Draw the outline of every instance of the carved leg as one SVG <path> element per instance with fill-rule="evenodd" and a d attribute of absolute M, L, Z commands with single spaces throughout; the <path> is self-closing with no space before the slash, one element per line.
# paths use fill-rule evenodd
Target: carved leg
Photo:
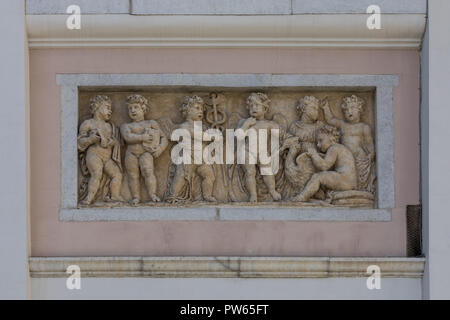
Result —
<path fill-rule="evenodd" d="M 246 187 L 250 194 L 249 202 L 257 202 L 257 198 L 256 179 L 256 166 L 254 165 L 243 165 L 245 172 L 245 179 Z"/>
<path fill-rule="evenodd" d="M 144 177 L 145 182 L 150 199 L 154 202 L 159 202 L 160 198 L 156 196 L 156 192 L 157 184 L 156 178 L 154 174 L 154 164 L 152 155 L 147 152 L 140 156 L 139 160 L 139 164 L 141 172 Z"/>
<path fill-rule="evenodd" d="M 320 183 L 321 185 L 320 178 L 320 174 L 315 173 L 317 174 L 313 174 L 313 175 L 308 182 L 305 187 L 298 195 L 291 199 L 293 200 L 291 201 L 306 202 L 320 189 Z"/>
<path fill-rule="evenodd" d="M 181 164 L 176 166 L 175 173 L 171 186 L 170 193 L 170 195 L 175 197 L 176 198 L 180 196 L 184 187 L 187 182 L 185 178 L 186 173 L 185 170 L 185 166 L 188 166 L 186 165 Z"/>
<path fill-rule="evenodd" d="M 140 201 L 140 194 L 139 171 L 139 167 L 138 158 L 130 152 L 126 152 L 125 159 L 125 167 L 127 171 L 129 185 L 132 197 L 131 203 L 134 205 L 138 204 Z"/>
<path fill-rule="evenodd" d="M 294 201 L 306 202 L 316 193 L 318 192 L 321 186 L 322 186 L 329 190 L 337 191 L 352 190 L 352 185 L 351 180 L 347 175 L 343 174 L 333 171 L 324 171 L 319 173 L 315 173 L 308 182 L 302 192 L 292 199 Z"/>
<path fill-rule="evenodd" d="M 267 186 L 268 190 L 271 195 L 273 199 L 273 200 L 277 201 L 281 200 L 281 195 L 276 191 L 275 186 L 275 176 L 273 175 L 264 175 L 262 176 L 266 186 Z"/>
<path fill-rule="evenodd" d="M 86 164 L 88 168 L 90 174 L 90 178 L 88 184 L 88 193 L 85 199 L 80 203 L 88 205 L 92 203 L 98 190 L 103 173 L 103 162 L 100 157 L 94 154 L 88 153 L 86 157 Z"/>
<path fill-rule="evenodd" d="M 123 177 L 119 167 L 118 166 L 113 160 L 108 160 L 106 164 L 104 169 L 107 175 L 111 176 L 111 182 L 110 186 L 111 190 L 111 200 L 116 201 L 123 201 L 123 199 L 120 193 L 121 190 L 122 180 Z"/>
<path fill-rule="evenodd" d="M 202 165 L 198 167 L 197 171 L 198 173 L 202 179 L 202 192 L 204 200 L 212 202 L 216 202 L 217 201 L 213 195 L 212 196 L 213 191 L 213 187 L 215 179 L 213 168 L 209 165 Z"/>

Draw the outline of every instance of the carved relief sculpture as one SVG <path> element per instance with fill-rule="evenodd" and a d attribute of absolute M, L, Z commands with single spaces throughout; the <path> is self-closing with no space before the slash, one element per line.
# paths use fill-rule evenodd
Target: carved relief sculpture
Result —
<path fill-rule="evenodd" d="M 373 171 L 375 154 L 373 140 L 370 127 L 366 124 L 360 121 L 360 115 L 365 101 L 355 95 L 343 98 L 341 106 L 344 113 L 345 120 L 341 120 L 334 117 L 331 112 L 327 100 L 322 105 L 326 121 L 330 124 L 342 130 L 342 143 L 350 149 L 355 158 L 358 178 L 358 190 L 373 192 L 374 173 Z"/>
<path fill-rule="evenodd" d="M 247 99 L 247 107 L 250 117 L 246 119 L 242 119 L 238 124 L 237 128 L 246 132 L 250 129 L 254 129 L 257 134 L 261 130 L 266 130 L 269 135 L 272 129 L 280 130 L 280 126 L 275 121 L 267 120 L 265 119 L 265 115 L 269 107 L 270 101 L 266 94 L 260 93 L 252 93 Z M 257 194 L 256 175 L 258 169 L 260 174 L 265 166 L 271 166 L 271 164 L 263 164 L 257 161 L 257 164 L 242 164 L 245 172 L 245 185 L 249 194 L 249 202 L 258 202 Z M 277 201 L 281 199 L 281 195 L 275 190 L 275 175 L 271 174 L 261 175 L 267 189 L 273 200 Z M 247 143 L 246 148 L 246 154 L 249 154 L 250 151 Z M 271 150 L 269 145 L 267 150 Z M 270 140 L 268 136 L 268 143 Z M 255 154 L 255 158 L 258 158 Z"/>
<path fill-rule="evenodd" d="M 125 165 L 128 175 L 129 185 L 132 197 L 131 204 L 136 206 L 140 201 L 140 175 L 143 176 L 149 197 L 152 202 L 159 202 L 160 198 L 156 194 L 156 178 L 154 172 L 154 159 L 159 157 L 166 148 L 168 144 L 167 138 L 157 122 L 153 120 L 145 120 L 144 116 L 147 112 L 149 107 L 147 99 L 141 95 L 136 94 L 128 96 L 127 101 L 128 113 L 133 122 L 122 124 L 120 130 L 123 138 L 127 145 L 125 156 Z"/>
<path fill-rule="evenodd" d="M 337 128 L 327 125 L 318 130 L 317 145 L 321 152 L 325 153 L 323 157 L 318 154 L 317 150 L 313 147 L 309 147 L 307 153 L 311 158 L 314 165 L 320 172 L 313 174 L 302 191 L 291 200 L 302 202 L 308 201 L 312 196 L 318 192 L 322 186 L 329 190 L 338 191 L 346 191 L 355 189 L 357 185 L 355 163 L 354 157 L 349 149 L 345 146 L 339 143 L 340 134 Z M 333 168 L 335 170 L 329 170 Z"/>
<path fill-rule="evenodd" d="M 120 156 L 120 143 L 119 132 L 113 123 L 109 122 L 112 113 L 111 106 L 111 99 L 107 96 L 101 95 L 97 95 L 90 100 L 89 108 L 93 118 L 84 121 L 80 126 L 78 138 L 78 149 L 80 153 L 81 170 L 84 177 L 80 189 L 80 198 L 82 198 L 82 204 L 91 204 L 95 199 L 100 188 L 102 192 L 103 200 L 112 201 L 123 201 L 120 192 L 122 181 L 122 172 Z"/>
<path fill-rule="evenodd" d="M 307 155 L 307 151 L 311 148 L 316 148 L 316 138 L 318 130 L 325 124 L 319 120 L 320 106 L 319 108 L 320 100 L 313 96 L 303 96 L 298 102 L 296 109 L 299 115 L 300 119 L 292 123 L 289 128 L 289 136 L 286 140 L 281 148 L 281 153 L 285 150 L 289 150 L 285 160 L 285 171 L 286 177 L 291 187 L 286 190 L 286 198 L 293 196 L 303 189 L 309 179 L 316 170 L 312 162 L 311 158 Z"/>
<path fill-rule="evenodd" d="M 195 164 L 194 153 L 191 153 L 191 164 L 184 163 L 176 165 L 174 177 L 169 188 L 169 192 L 168 201 L 172 203 L 200 200 L 202 199 L 209 202 L 215 202 L 216 200 L 213 196 L 213 187 L 215 180 L 215 175 L 211 164 Z M 203 121 L 205 108 L 203 99 L 196 95 L 192 96 L 186 96 L 181 104 L 180 111 L 185 121 L 176 128 L 187 130 L 190 134 L 191 139 L 191 145 L 195 145 L 194 139 L 198 138 L 194 134 L 194 121 Z M 201 187 L 200 192 L 194 193 L 199 183 Z M 207 129 L 204 123 L 203 123 L 203 131 Z M 205 145 L 204 141 L 200 141 L 201 146 Z"/>
<path fill-rule="evenodd" d="M 96 95 L 89 91 L 81 92 L 80 115 L 80 124 L 78 138 L 79 164 L 79 200 L 81 206 L 173 206 L 195 204 L 208 205 L 229 204 L 253 206 L 265 205 L 306 207 L 310 206 L 373 207 L 375 200 L 375 152 L 372 130 L 374 121 L 373 102 L 374 96 L 372 91 L 360 92 L 356 95 L 336 91 L 318 92 L 271 91 L 270 98 L 267 93 L 235 90 L 221 92 L 191 91 L 182 88 L 172 91 L 157 89 L 139 93 L 122 90 L 105 95 L 100 92 Z M 173 152 L 183 143 L 189 144 L 187 160 L 180 163 L 173 160 Z M 260 152 L 254 153 L 254 145 L 264 147 L 271 162 L 263 161 Z M 176 129 L 188 133 L 179 141 L 172 137 Z M 207 154 L 213 162 L 198 160 L 195 155 L 199 147 L 202 158 Z M 245 151 L 245 162 L 239 162 L 239 144 Z M 233 151 L 233 163 L 224 162 Z M 234 144 L 228 148 L 230 138 Z M 113 123 L 120 125 L 120 130 Z"/>

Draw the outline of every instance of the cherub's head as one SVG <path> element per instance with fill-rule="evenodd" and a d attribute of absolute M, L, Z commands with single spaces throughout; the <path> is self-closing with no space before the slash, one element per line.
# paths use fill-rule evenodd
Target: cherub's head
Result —
<path fill-rule="evenodd" d="M 340 134 L 339 130 L 336 127 L 328 125 L 325 125 L 319 129 L 318 133 L 317 142 L 317 147 L 323 152 L 327 152 L 328 148 L 335 144 L 339 142 Z"/>
<path fill-rule="evenodd" d="M 204 102 L 202 98 L 196 95 L 192 96 L 188 96 L 184 97 L 183 101 L 180 107 L 180 111 L 183 117 L 188 120 L 199 121 L 203 120 L 204 106 Z"/>
<path fill-rule="evenodd" d="M 111 118 L 112 112 L 112 104 L 111 100 L 108 96 L 102 95 L 96 95 L 90 99 L 89 108 L 90 112 L 93 116 L 102 120 L 107 121 Z"/>
<path fill-rule="evenodd" d="M 249 112 L 250 116 L 255 118 L 259 120 L 264 119 L 264 114 L 268 111 L 270 103 L 271 102 L 267 95 L 263 93 L 257 92 L 259 93 L 251 93 L 251 95 L 247 98 L 246 105 Z"/>
<path fill-rule="evenodd" d="M 126 104 L 128 109 L 129 117 L 134 121 L 142 121 L 145 119 L 144 117 L 148 110 L 149 110 L 148 101 L 144 96 L 137 94 L 132 94 L 134 95 L 129 95 L 126 100 Z"/>
<path fill-rule="evenodd" d="M 313 96 L 303 96 L 299 101 L 296 107 L 300 119 L 305 120 L 307 119 L 313 121 L 311 122 L 315 122 L 318 120 L 319 114 L 319 99 Z"/>
<path fill-rule="evenodd" d="M 364 100 L 356 95 L 352 95 L 344 98 L 341 104 L 341 107 L 344 113 L 345 118 L 347 122 L 353 123 L 357 123 L 360 121 L 360 117 L 362 109 L 364 104 Z"/>

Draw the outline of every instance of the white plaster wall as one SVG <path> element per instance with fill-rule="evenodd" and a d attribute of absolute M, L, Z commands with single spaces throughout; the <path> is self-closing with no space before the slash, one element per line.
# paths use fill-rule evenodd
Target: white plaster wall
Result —
<path fill-rule="evenodd" d="M 425 286 L 429 287 L 429 293 L 425 292 L 425 298 L 428 294 L 430 299 L 450 299 L 450 293 L 450 176 L 448 168 L 450 163 L 450 150 L 449 146 L 450 128 L 449 124 L 450 118 L 450 39 L 449 35 L 450 29 L 450 22 L 448 18 L 450 11 L 450 0 L 429 0 L 429 80 L 428 84 L 429 90 L 428 94 L 429 116 L 429 153 L 428 157 L 429 171 L 429 189 L 422 192 L 429 198 L 428 215 L 428 250 L 427 254 L 428 260 L 428 274 L 426 278 L 430 282 Z"/>
<path fill-rule="evenodd" d="M 381 278 L 381 289 L 368 290 L 366 284 L 366 278 L 330 278 L 308 279 L 226 279 L 185 278 L 171 279 L 145 278 L 81 278 L 81 290 L 70 290 L 66 288 L 66 278 L 33 278 L 31 282 L 31 299 L 38 299 L 186 299 L 221 299 L 228 300 L 251 299 L 421 299 L 421 278 Z"/>
<path fill-rule="evenodd" d="M 428 23 L 427 23 L 421 54 L 421 126 L 421 192 L 422 214 L 422 251 L 427 257 L 429 253 L 429 240 L 428 242 L 429 233 L 428 216 L 429 212 L 428 208 L 429 204 L 428 192 L 429 188 L 429 136 L 429 59 L 429 32 Z M 429 299 L 429 264 L 426 261 L 423 279 L 423 296 L 422 294 L 423 299 Z"/>
<path fill-rule="evenodd" d="M 0 299 L 25 299 L 27 295 L 28 268 L 27 263 L 27 148 L 27 87 L 26 83 L 27 75 L 27 55 L 24 10 L 24 0 L 1 0 L 0 5 L 0 28 L 2 32 L 0 56 L 0 84 L 2 99 L 2 105 L 0 109 L 0 145 L 2 149 L 0 156 L 0 174 L 2 181 L 0 186 Z"/>

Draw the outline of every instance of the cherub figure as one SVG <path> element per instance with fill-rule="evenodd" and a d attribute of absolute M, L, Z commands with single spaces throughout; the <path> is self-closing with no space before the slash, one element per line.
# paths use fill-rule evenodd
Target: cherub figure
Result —
<path fill-rule="evenodd" d="M 123 138 L 127 144 L 127 149 L 125 155 L 125 165 L 132 197 L 131 204 L 136 206 L 140 201 L 140 173 L 143 177 L 151 202 L 159 202 L 160 198 L 156 194 L 157 181 L 154 172 L 154 159 L 159 157 L 166 148 L 168 144 L 168 140 L 158 123 L 154 120 L 145 120 L 144 116 L 147 112 L 149 108 L 147 99 L 141 95 L 134 94 L 127 97 L 127 106 L 129 116 L 133 122 L 122 124 L 120 130 Z"/>
<path fill-rule="evenodd" d="M 320 105 L 320 100 L 313 96 L 303 96 L 298 102 L 296 109 L 299 116 L 299 120 L 293 122 L 289 128 L 289 136 L 284 141 L 283 145 L 280 150 L 280 154 L 285 150 L 289 150 L 285 158 L 285 176 L 290 186 L 284 190 L 285 196 L 289 198 L 292 194 L 296 194 L 303 189 L 307 182 L 315 171 L 311 159 L 306 153 L 309 147 L 316 148 L 316 141 L 317 131 L 325 124 L 318 119 L 321 112 Z"/>
<path fill-rule="evenodd" d="M 329 107 L 328 101 L 324 100 L 321 105 L 324 112 L 325 119 L 327 123 L 340 129 L 342 133 L 342 144 L 349 148 L 355 159 L 357 174 L 358 190 L 367 191 L 372 192 L 374 175 L 373 171 L 375 154 L 374 145 L 370 126 L 360 121 L 361 112 L 365 101 L 359 97 L 352 95 L 343 99 L 341 106 L 344 114 L 345 120 L 340 120 L 333 116 Z"/>
<path fill-rule="evenodd" d="M 78 150 L 84 154 L 85 164 L 89 173 L 89 178 L 87 190 L 87 194 L 81 203 L 87 205 L 93 202 L 100 187 L 104 171 L 111 180 L 109 187 L 111 195 L 108 200 L 115 201 L 123 201 L 120 192 L 122 180 L 121 164 L 120 159 L 120 146 L 118 134 L 118 130 L 113 124 L 109 122 L 112 114 L 112 104 L 110 98 L 104 95 L 98 95 L 90 99 L 89 109 L 93 117 L 85 121 L 80 125 L 79 134 L 77 140 L 78 146 Z"/>
<path fill-rule="evenodd" d="M 313 96 L 303 96 L 299 101 L 296 107 L 297 112 L 300 118 L 301 119 L 292 123 L 289 128 L 289 133 L 299 138 L 301 148 L 299 152 L 306 152 L 309 147 L 315 147 L 317 130 L 325 124 L 319 120 L 320 106 L 320 100 Z"/>
<path fill-rule="evenodd" d="M 325 124 L 318 132 L 317 147 L 325 154 L 324 158 L 320 156 L 314 147 L 308 149 L 307 153 L 311 158 L 314 165 L 320 172 L 313 174 L 303 190 L 296 196 L 292 199 L 293 201 L 306 202 L 323 187 L 329 190 L 336 191 L 345 191 L 355 189 L 357 184 L 355 164 L 354 158 L 350 150 L 345 146 L 338 143 L 340 134 L 337 128 Z M 333 172 L 328 170 L 334 167 Z"/>
<path fill-rule="evenodd" d="M 250 115 L 249 118 L 240 120 L 237 126 L 237 129 L 241 129 L 245 132 L 250 129 L 256 130 L 257 135 L 259 130 L 266 130 L 267 132 L 268 141 L 270 141 L 270 135 L 271 129 L 275 129 L 280 130 L 280 125 L 274 121 L 265 119 L 265 115 L 269 108 L 270 101 L 267 95 L 263 93 L 252 93 L 247 99 L 246 105 Z M 256 182 L 257 166 L 260 171 L 265 166 L 270 168 L 271 164 L 264 164 L 258 163 L 256 164 L 244 164 L 242 165 L 245 172 L 245 185 L 250 195 L 249 200 L 251 202 L 257 202 L 257 187 Z M 272 198 L 276 201 L 281 200 L 281 195 L 275 189 L 276 186 L 275 175 L 262 175 L 263 180 Z M 248 155 L 249 150 L 248 146 L 246 144 L 246 151 Z M 269 147 L 268 150 L 272 150 Z"/>
<path fill-rule="evenodd" d="M 203 196 L 203 200 L 211 202 L 215 202 L 217 201 L 213 194 L 213 190 L 215 179 L 214 171 L 212 165 L 206 164 L 194 164 L 194 156 L 192 151 L 191 158 L 191 164 L 187 164 L 183 163 L 176 165 L 175 174 L 170 187 L 168 199 L 169 202 L 175 202 L 180 201 L 193 200 L 194 178 L 197 174 L 201 179 L 201 191 Z M 203 121 L 205 108 L 203 99 L 200 97 L 195 95 L 193 96 L 185 96 L 180 108 L 181 113 L 185 121 L 177 127 L 180 129 L 185 129 L 190 133 L 191 141 L 191 145 L 195 146 L 194 139 L 194 121 Z M 201 143 L 204 147 L 207 142 L 201 141 Z M 206 126 L 201 129 L 206 129 Z"/>

